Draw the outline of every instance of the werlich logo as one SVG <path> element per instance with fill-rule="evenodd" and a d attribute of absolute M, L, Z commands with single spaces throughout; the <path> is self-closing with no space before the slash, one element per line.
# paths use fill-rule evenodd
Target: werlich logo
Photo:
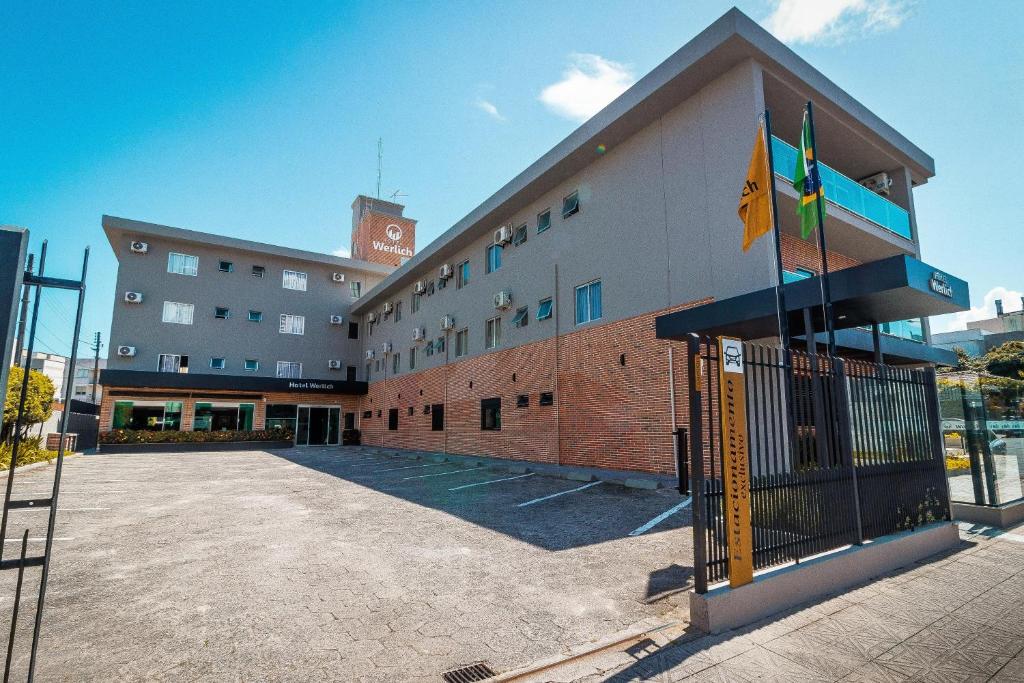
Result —
<path fill-rule="evenodd" d="M 373 241 L 372 245 L 374 249 L 386 253 L 390 253 L 397 254 L 401 256 L 410 257 L 414 255 L 412 249 L 406 247 L 402 247 L 398 245 L 388 245 L 381 241 Z"/>
<path fill-rule="evenodd" d="M 399 225 L 393 224 L 389 224 L 386 228 L 386 233 L 388 238 L 393 241 L 397 241 L 401 239 L 403 233 Z"/>

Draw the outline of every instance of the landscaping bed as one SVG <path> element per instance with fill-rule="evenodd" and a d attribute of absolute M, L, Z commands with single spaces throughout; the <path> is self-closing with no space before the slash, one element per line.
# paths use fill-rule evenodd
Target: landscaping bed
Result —
<path fill-rule="evenodd" d="M 99 451 L 106 453 L 140 453 L 244 450 L 289 448 L 294 445 L 293 436 L 290 431 L 282 429 L 264 430 L 185 431 L 164 431 L 114 430 L 99 434 Z"/>

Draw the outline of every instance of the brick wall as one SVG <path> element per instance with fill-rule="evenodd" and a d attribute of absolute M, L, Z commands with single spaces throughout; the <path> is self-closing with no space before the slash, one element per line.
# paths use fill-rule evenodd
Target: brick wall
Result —
<path fill-rule="evenodd" d="M 503 350 L 414 373 L 407 373 L 371 383 L 362 409 L 372 411 L 372 417 L 360 419 L 364 444 L 369 444 L 585 466 L 636 470 L 667 474 L 675 473 L 668 361 L 670 343 L 654 337 L 654 319 L 661 314 L 696 305 L 701 301 L 599 326 L 586 327 L 570 334 Z M 677 425 L 686 424 L 686 369 L 685 346 L 673 344 L 673 367 Z M 501 431 L 480 430 L 480 399 L 501 398 Z M 431 432 L 431 416 L 423 414 L 423 405 L 445 403 L 445 431 Z M 398 430 L 387 430 L 388 409 L 399 409 Z M 554 406 L 539 406 L 540 392 L 554 392 Z M 529 407 L 516 408 L 519 394 L 529 395 Z"/>
<path fill-rule="evenodd" d="M 352 258 L 393 266 L 398 266 L 415 252 L 415 232 L 416 220 L 370 210 L 363 214 L 352 235 Z M 382 251 L 372 247 L 375 240 L 389 246 L 398 246 L 409 250 L 409 254 L 403 257 L 401 254 Z M 396 241 L 391 239 L 388 234 L 388 225 L 397 225 L 401 231 L 401 238 Z"/>
<path fill-rule="evenodd" d="M 783 268 L 792 271 L 799 267 L 816 272 L 821 273 L 821 265 L 816 234 L 806 240 L 787 234 L 782 234 L 782 252 Z M 861 262 L 852 258 L 828 249 L 828 264 L 830 272 L 837 271 L 857 265 Z"/>

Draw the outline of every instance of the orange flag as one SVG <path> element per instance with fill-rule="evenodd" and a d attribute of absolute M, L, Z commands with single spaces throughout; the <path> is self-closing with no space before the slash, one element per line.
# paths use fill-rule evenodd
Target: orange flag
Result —
<path fill-rule="evenodd" d="M 756 239 L 772 230 L 773 224 L 770 189 L 771 177 L 768 166 L 768 161 L 763 124 L 759 128 L 738 208 L 738 214 L 744 225 L 743 242 L 742 248 L 745 253 Z"/>

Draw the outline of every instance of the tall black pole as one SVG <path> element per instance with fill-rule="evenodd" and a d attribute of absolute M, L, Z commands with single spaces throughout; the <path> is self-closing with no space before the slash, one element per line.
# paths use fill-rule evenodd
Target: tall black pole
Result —
<path fill-rule="evenodd" d="M 94 352 L 94 366 L 92 376 L 92 383 L 91 402 L 96 405 L 96 398 L 99 373 L 98 361 L 99 359 L 99 353 L 101 346 L 101 332 L 97 331 L 94 336 L 93 350 Z"/>
<path fill-rule="evenodd" d="M 829 354 L 834 356 L 836 353 L 833 310 L 830 290 L 826 243 L 824 228 L 824 219 L 821 194 L 822 194 L 818 155 L 816 147 L 813 117 L 813 107 L 812 102 L 808 101 L 806 107 L 810 132 L 810 142 L 813 160 L 815 165 L 814 170 L 817 181 L 815 203 L 817 214 L 817 228 L 822 270 L 821 277 L 825 324 L 828 337 L 828 348 Z"/>
<path fill-rule="evenodd" d="M 24 346 L 24 341 L 27 323 L 28 323 L 29 285 L 23 285 L 22 290 L 22 295 L 18 329 L 16 337 L 16 344 L 14 358 L 14 366 L 23 367 L 23 363 L 21 358 Z M 29 254 L 27 262 L 26 273 L 33 273 L 34 254 Z M 26 367 L 31 363 L 27 362 L 24 365 Z"/>
<path fill-rule="evenodd" d="M 790 345 L 790 335 L 788 321 L 788 315 L 783 288 L 784 282 L 784 274 L 781 247 L 781 241 L 778 214 L 774 175 L 774 160 L 772 146 L 772 132 L 770 111 L 766 108 L 764 112 L 766 146 L 769 175 L 769 188 L 773 226 L 773 233 L 775 244 L 775 255 L 777 275 L 777 283 L 776 290 L 779 315 L 780 335 L 784 349 L 788 349 Z"/>

